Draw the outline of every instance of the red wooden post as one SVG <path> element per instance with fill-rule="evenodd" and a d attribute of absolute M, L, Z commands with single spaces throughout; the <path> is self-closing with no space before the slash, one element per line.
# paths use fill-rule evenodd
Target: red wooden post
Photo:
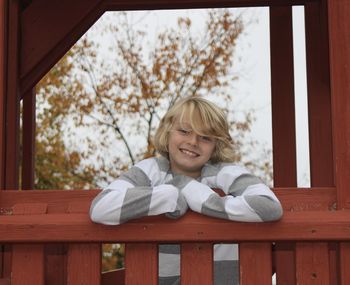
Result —
<path fill-rule="evenodd" d="M 311 187 L 317 187 L 334 186 L 333 163 L 332 128 L 331 113 L 331 99 L 330 88 L 328 34 L 327 19 L 327 9 L 325 0 L 315 2 L 310 2 L 305 5 L 305 21 L 306 43 L 307 72 L 308 102 L 309 126 L 310 161 L 311 181 Z"/>
<path fill-rule="evenodd" d="M 19 181 L 19 117 L 20 105 L 18 84 L 19 46 L 19 19 L 20 9 L 18 0 L 9 1 L 9 11 L 8 52 L 7 56 L 12 60 L 8 60 L 7 71 L 8 75 L 7 82 L 6 109 L 6 134 L 5 138 L 6 144 L 6 148 L 5 189 L 18 189 Z"/>
<path fill-rule="evenodd" d="M 329 251 L 327 243 L 320 243 L 315 242 L 311 243 L 297 243 L 296 248 L 296 260 L 297 284 L 310 285 L 330 285 L 330 275 L 329 268 L 330 270 L 329 257 Z"/>
<path fill-rule="evenodd" d="M 339 275 L 340 273 L 339 279 L 341 280 L 341 284 L 343 285 L 348 284 L 348 282 L 350 279 L 350 272 L 349 268 L 350 260 L 350 242 L 341 242 L 339 246 L 340 258 L 340 266 Z"/>
<path fill-rule="evenodd" d="M 273 136 L 273 163 L 274 187 L 290 187 L 297 186 L 296 161 L 295 113 L 294 102 L 294 80 L 293 57 L 292 11 L 292 6 L 284 7 L 270 7 L 270 38 L 271 60 L 272 110 Z M 292 246 L 288 247 L 282 245 L 276 244 L 276 268 L 277 282 L 281 284 L 291 285 L 295 285 L 295 267 L 294 252 L 285 249 L 292 249 Z M 279 250 L 281 245 L 281 251 Z"/>
<path fill-rule="evenodd" d="M 240 285 L 270 285 L 272 282 L 272 262 L 271 247 L 271 243 L 240 243 L 239 250 L 240 276 Z"/>
<path fill-rule="evenodd" d="M 67 273 L 67 285 L 99 285 L 101 277 L 101 244 L 69 244 L 68 252 Z"/>
<path fill-rule="evenodd" d="M 133 244 L 127 243 L 125 251 L 125 285 L 141 284 L 148 285 L 153 285 L 158 283 L 158 248 L 157 244 L 149 243 L 151 244 L 141 243 Z"/>
<path fill-rule="evenodd" d="M 7 79 L 6 74 L 7 74 L 6 69 L 6 44 L 7 46 L 6 36 L 7 22 L 6 24 L 7 5 L 5 0 L 1 0 L 0 3 L 0 115 L 0 174 L 0 191 L 4 189 L 5 183 L 5 139 L 4 141 L 5 135 L 5 120 L 4 116 L 5 112 L 6 96 L 6 83 Z"/>
<path fill-rule="evenodd" d="M 22 136 L 22 182 L 21 189 L 26 190 L 34 189 L 35 155 L 35 111 L 36 107 L 35 102 L 35 88 L 26 93 L 23 98 L 23 113 Z"/>
<path fill-rule="evenodd" d="M 209 285 L 213 284 L 213 243 L 181 243 L 181 284 L 186 285 L 198 284 Z"/>
<path fill-rule="evenodd" d="M 21 285 L 25 284 L 32 285 L 44 285 L 44 260 L 43 245 L 28 245 L 17 244 L 13 245 L 12 258 L 12 272 L 11 285 Z"/>
<path fill-rule="evenodd" d="M 332 98 L 332 113 L 333 133 L 334 155 L 335 183 L 337 190 L 337 203 L 338 209 L 350 208 L 350 193 L 349 189 L 350 179 L 349 173 L 350 165 L 350 153 L 349 149 L 350 141 L 350 99 L 348 95 L 350 94 L 350 82 L 348 79 L 350 75 L 350 30 L 347 28 L 350 24 L 350 2 L 346 1 L 332 1 L 328 0 L 329 37 L 330 53 L 331 86 Z M 350 263 L 348 256 L 350 252 L 348 243 L 340 243 L 339 249 L 340 251 L 340 285 L 350 284 L 350 275 L 348 271 Z"/>

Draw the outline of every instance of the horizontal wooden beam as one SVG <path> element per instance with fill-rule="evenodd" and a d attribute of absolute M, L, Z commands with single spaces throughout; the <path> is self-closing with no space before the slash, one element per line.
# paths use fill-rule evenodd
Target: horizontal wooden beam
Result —
<path fill-rule="evenodd" d="M 140 0 L 133 1 L 127 0 L 105 0 L 104 3 L 107 10 L 142 10 L 165 9 L 182 9 L 197 8 L 240 7 L 246 7 L 269 6 L 283 6 L 302 5 L 306 3 L 318 1 L 319 0 L 203 0 L 169 0 L 171 1 L 155 0 L 146 1 Z"/>
<path fill-rule="evenodd" d="M 78 212 L 83 213 L 87 211 L 92 200 L 101 190 L 39 190 L 17 191 L 9 191 L 0 191 L 0 207 L 11 210 L 12 207 L 17 204 L 30 203 L 43 203 L 47 204 L 47 213 L 68 213 Z M 285 210 L 290 211 L 319 210 L 327 210 L 335 208 L 336 194 L 336 189 L 333 187 L 321 188 L 323 187 L 314 187 L 312 188 L 274 188 L 273 190 L 280 200 Z"/>
<path fill-rule="evenodd" d="M 18 215 L 0 216 L 0 243 L 15 243 L 70 242 L 197 242 L 208 241 L 212 242 L 267 241 L 350 241 L 350 210 L 341 210 L 339 211 L 312 211 L 286 212 L 281 220 L 277 222 L 261 223 L 241 223 L 207 217 L 191 212 L 187 213 L 184 217 L 178 220 L 171 220 L 162 216 L 142 218 L 119 226 L 104 226 L 91 222 L 87 213 L 81 214 L 54 214 L 32 215 Z"/>

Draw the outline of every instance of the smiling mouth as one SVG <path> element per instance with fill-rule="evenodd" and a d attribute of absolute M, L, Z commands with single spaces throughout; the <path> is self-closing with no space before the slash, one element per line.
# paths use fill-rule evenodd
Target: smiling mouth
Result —
<path fill-rule="evenodd" d="M 182 153 L 190 157 L 191 157 L 195 158 L 200 156 L 200 155 L 194 152 L 190 151 L 186 149 L 179 149 Z"/>

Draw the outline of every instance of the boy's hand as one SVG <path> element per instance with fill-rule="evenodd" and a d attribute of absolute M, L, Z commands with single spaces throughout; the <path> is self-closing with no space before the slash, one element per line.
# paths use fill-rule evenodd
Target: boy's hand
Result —
<path fill-rule="evenodd" d="M 170 184 L 178 188 L 179 192 L 179 194 L 175 211 L 166 213 L 165 216 L 169 218 L 176 219 L 182 216 L 186 213 L 188 209 L 188 205 L 181 191 L 193 178 L 181 175 L 177 175 L 170 181 L 165 184 Z"/>

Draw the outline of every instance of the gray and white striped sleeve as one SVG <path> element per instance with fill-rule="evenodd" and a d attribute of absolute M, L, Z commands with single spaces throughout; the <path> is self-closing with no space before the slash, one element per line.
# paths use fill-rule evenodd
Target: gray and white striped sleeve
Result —
<path fill-rule="evenodd" d="M 93 222 L 111 225 L 115 225 L 123 223 L 129 220 L 141 217 L 161 214 L 175 211 L 179 193 L 178 189 L 174 186 L 165 184 L 154 186 L 153 180 L 157 179 L 157 175 L 161 175 L 155 159 L 149 159 L 141 162 L 122 175 L 99 194 L 92 202 L 90 209 L 90 216 Z"/>
<path fill-rule="evenodd" d="M 214 217 L 238 221 L 249 222 L 255 222 L 274 221 L 280 219 L 282 215 L 282 208 L 280 203 L 272 191 L 259 179 L 251 174 L 243 168 L 230 164 L 223 164 L 207 167 L 202 173 L 202 178 L 201 182 L 193 181 L 184 188 L 183 193 L 191 209 L 197 212 Z M 221 197 L 209 188 L 220 188 L 228 195 Z"/>

